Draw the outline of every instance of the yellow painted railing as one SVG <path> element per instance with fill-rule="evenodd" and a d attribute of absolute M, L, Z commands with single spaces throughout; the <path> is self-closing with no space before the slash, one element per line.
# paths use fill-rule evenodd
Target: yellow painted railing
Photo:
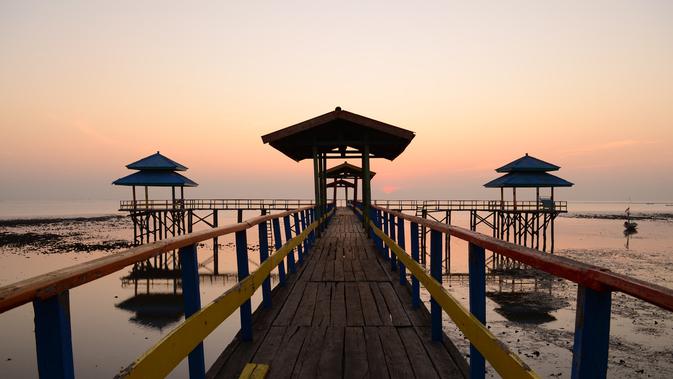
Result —
<path fill-rule="evenodd" d="M 419 281 L 453 321 L 473 346 L 475 346 L 484 357 L 503 378 L 539 378 L 537 374 L 513 352 L 493 335 L 487 328 L 453 297 L 448 292 L 440 283 L 430 276 L 420 264 L 415 261 L 395 242 L 376 226 L 374 222 L 370 221 L 373 232 L 382 240 L 405 266 Z"/>
<path fill-rule="evenodd" d="M 244 303 L 249 300 L 275 267 L 279 265 L 288 254 L 305 240 L 309 235 L 313 231 L 331 215 L 331 212 L 309 225 L 299 234 L 287 242 L 260 265 L 256 271 L 187 319 L 119 374 L 120 378 L 161 378 L 167 375 L 198 345 L 215 329 Z"/>

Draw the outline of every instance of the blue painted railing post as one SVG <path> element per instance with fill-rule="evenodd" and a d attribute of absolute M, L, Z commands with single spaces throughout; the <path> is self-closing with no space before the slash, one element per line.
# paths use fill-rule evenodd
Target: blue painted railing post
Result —
<path fill-rule="evenodd" d="M 398 217 L 397 222 L 397 243 L 401 249 L 406 251 L 405 230 L 405 225 L 403 217 Z M 399 278 L 400 284 L 406 284 L 406 269 L 401 260 L 398 264 L 399 266 Z"/>
<path fill-rule="evenodd" d="M 258 224 L 260 262 L 263 263 L 268 259 L 269 255 L 268 236 L 267 225 L 267 221 Z M 262 287 L 263 305 L 266 309 L 271 307 L 271 288 L 270 277 L 268 276 L 263 280 Z"/>
<path fill-rule="evenodd" d="M 65 291 L 61 293 L 43 300 L 37 299 L 33 301 L 36 345 L 39 378 L 74 378 L 74 371 L 69 303 L 69 292 Z M 9 340 L 3 343 L 11 343 Z"/>
<path fill-rule="evenodd" d="M 396 224 L 394 215 L 393 215 L 389 213 L 388 215 L 389 231 L 389 236 L 394 243 L 396 240 Z M 391 270 L 396 272 L 397 268 L 397 257 L 392 248 L 388 250 L 390 250 L 391 262 Z"/>
<path fill-rule="evenodd" d="M 301 218 L 301 231 L 303 232 L 307 227 L 307 210 L 304 210 L 300 212 Z M 310 240 L 307 235 L 303 242 L 304 248 L 304 252 L 309 255 L 310 245 Z"/>
<path fill-rule="evenodd" d="M 578 290 L 572 368 L 571 377 L 575 379 L 584 378 L 605 378 L 607 373 L 609 342 L 611 303 L 611 291 L 598 291 L 579 285 Z"/>
<path fill-rule="evenodd" d="M 383 233 L 387 236 L 389 236 L 389 225 L 388 218 L 389 216 L 387 212 L 383 211 L 382 214 Z M 390 259 L 389 250 L 387 244 L 383 244 L 383 248 L 384 256 L 386 259 Z"/>
<path fill-rule="evenodd" d="M 235 236 L 238 278 L 240 282 L 249 276 L 249 269 L 247 243 L 247 237 L 246 230 L 236 232 Z M 241 330 L 240 334 L 243 341 L 252 341 L 252 318 L 251 301 L 249 299 L 241 305 L 240 310 Z"/>
<path fill-rule="evenodd" d="M 294 213 L 293 217 L 294 225 L 294 230 L 295 236 L 299 236 L 300 232 L 301 234 L 300 228 L 299 215 L 298 213 Z M 297 245 L 298 259 L 298 263 L 299 265 L 303 264 L 303 242 Z"/>
<path fill-rule="evenodd" d="M 188 318 L 201 309 L 200 289 L 198 271 L 198 261 L 196 245 L 194 244 L 179 249 L 179 256 L 181 268 L 181 276 L 185 318 Z M 205 378 L 205 363 L 203 343 L 201 343 L 188 355 L 189 371 L 190 379 Z"/>
<path fill-rule="evenodd" d="M 431 230 L 430 263 L 430 268 L 431 276 L 440 283 L 442 283 L 442 235 L 441 231 Z M 431 299 L 431 321 L 432 341 L 441 341 L 443 336 L 442 327 L 442 310 L 440 305 L 433 299 Z"/>
<path fill-rule="evenodd" d="M 381 230 L 383 230 L 383 220 L 382 211 L 378 210 L 376 210 L 375 217 L 375 223 L 377 227 Z M 377 237 L 375 241 L 376 242 L 379 253 L 385 258 L 384 247 L 383 240 L 379 237 Z"/>
<path fill-rule="evenodd" d="M 289 273 L 295 273 L 296 271 L 294 249 L 287 254 L 288 265 L 288 269 Z M 289 216 L 283 216 L 286 241 L 287 244 L 292 238 L 292 236 Z"/>
<path fill-rule="evenodd" d="M 419 248 L 418 227 L 418 223 L 410 222 L 410 239 L 411 257 L 415 262 L 419 263 Z M 412 308 L 419 308 L 421 303 L 420 298 L 420 285 L 418 279 L 412 274 Z"/>
<path fill-rule="evenodd" d="M 469 242 L 468 252 L 469 280 L 469 301 L 470 311 L 482 324 L 486 325 L 486 311 L 485 264 L 485 252 L 484 248 Z M 485 374 L 485 362 L 484 358 L 478 350 L 471 344 L 470 347 L 470 377 L 475 379 L 484 378 Z"/>
<path fill-rule="evenodd" d="M 274 218 L 272 221 L 273 232 L 274 236 L 274 247 L 276 251 L 280 250 L 282 246 L 281 232 L 279 218 Z M 279 281 L 279 286 L 284 286 L 286 277 L 285 268 L 284 258 L 278 265 Z"/>

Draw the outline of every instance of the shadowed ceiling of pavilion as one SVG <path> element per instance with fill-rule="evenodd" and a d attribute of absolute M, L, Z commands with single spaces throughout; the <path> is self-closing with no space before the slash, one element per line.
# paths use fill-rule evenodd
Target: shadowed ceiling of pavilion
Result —
<path fill-rule="evenodd" d="M 369 144 L 371 158 L 385 158 L 391 161 L 401 154 L 415 136 L 414 132 L 343 110 L 338 106 L 334 111 L 322 115 L 271 133 L 262 136 L 262 141 L 269 144 L 291 158 L 296 161 L 313 158 L 313 146 L 317 147 L 318 153 L 330 153 L 337 157 L 354 157 L 362 154 L 364 146 Z"/>

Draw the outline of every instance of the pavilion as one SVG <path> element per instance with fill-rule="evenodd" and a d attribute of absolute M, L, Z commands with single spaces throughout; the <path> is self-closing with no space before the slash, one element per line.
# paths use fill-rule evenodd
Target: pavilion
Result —
<path fill-rule="evenodd" d="M 333 185 L 327 184 L 327 187 L 334 187 L 334 202 L 336 202 L 336 187 L 344 187 L 346 192 L 346 199 L 348 199 L 348 188 L 354 188 L 353 202 L 357 202 L 358 196 L 358 179 L 363 179 L 363 173 L 362 168 L 351 164 L 347 162 L 344 162 L 325 171 L 325 177 L 329 179 L 334 179 L 334 183 L 340 180 L 340 185 L 332 184 Z M 373 178 L 377 174 L 373 171 L 370 171 L 370 178 Z M 353 179 L 353 182 L 346 181 L 345 179 Z"/>
<path fill-rule="evenodd" d="M 392 161 L 401 154 L 415 136 L 414 132 L 343 110 L 339 106 L 333 111 L 262 136 L 262 140 L 297 162 L 307 159 L 313 159 L 314 167 L 314 187 L 316 204 L 320 206 L 322 213 L 326 208 L 326 175 L 326 163 L 328 159 L 358 158 L 362 160 L 363 199 L 365 225 L 368 229 L 369 212 L 371 203 L 371 181 L 370 158 L 384 158 Z"/>
<path fill-rule="evenodd" d="M 504 204 L 504 188 L 512 188 L 514 209 L 516 210 L 516 188 L 536 188 L 536 202 L 540 205 L 540 188 L 550 188 L 550 193 L 549 204 L 546 199 L 542 201 L 543 207 L 554 206 L 554 187 L 570 187 L 575 184 L 547 172 L 552 171 L 558 171 L 560 167 L 531 156 L 527 152 L 524 156 L 497 169 L 496 172 L 506 174 L 485 184 L 484 187 L 501 189 L 501 204 Z"/>
<path fill-rule="evenodd" d="M 180 203 L 184 203 L 184 187 L 197 187 L 197 183 L 177 172 L 178 171 L 187 171 L 186 167 L 161 154 L 158 152 L 125 166 L 129 169 L 138 171 L 113 181 L 112 185 L 128 186 L 132 187 L 134 209 L 137 204 L 136 191 L 136 186 L 144 187 L 145 193 L 145 207 L 149 206 L 149 194 L 148 187 L 171 187 L 173 205 L 175 208 L 176 202 L 176 195 L 175 191 L 176 187 L 180 187 Z"/>

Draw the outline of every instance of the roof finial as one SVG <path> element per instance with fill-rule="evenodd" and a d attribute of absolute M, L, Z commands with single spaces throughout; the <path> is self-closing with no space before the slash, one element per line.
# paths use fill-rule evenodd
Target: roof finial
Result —
<path fill-rule="evenodd" d="M 528 156 L 528 153 L 525 153 L 525 156 Z"/>
<path fill-rule="evenodd" d="M 340 111 L 343 109 L 339 106 L 338 105 L 335 109 L 335 111 Z"/>

